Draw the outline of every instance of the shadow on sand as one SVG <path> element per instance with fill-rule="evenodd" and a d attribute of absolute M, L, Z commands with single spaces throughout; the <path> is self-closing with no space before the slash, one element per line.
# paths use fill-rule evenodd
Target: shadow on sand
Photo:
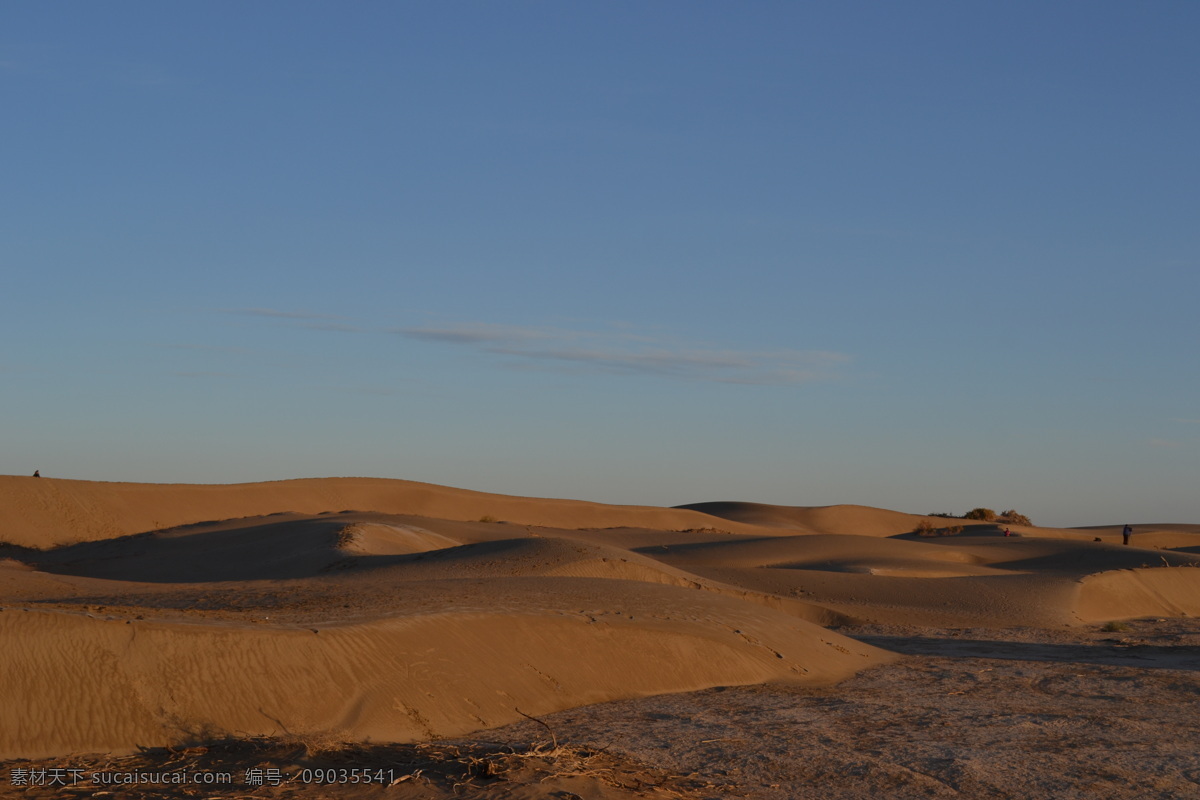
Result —
<path fill-rule="evenodd" d="M 1065 663 L 1079 663 L 1175 670 L 1200 671 L 1200 646 L 1160 646 L 1135 644 L 1109 643 L 1092 645 L 1019 642 L 916 636 L 856 635 L 850 630 L 841 630 L 845 634 L 862 642 L 902 654 L 959 658 L 976 658 Z"/>

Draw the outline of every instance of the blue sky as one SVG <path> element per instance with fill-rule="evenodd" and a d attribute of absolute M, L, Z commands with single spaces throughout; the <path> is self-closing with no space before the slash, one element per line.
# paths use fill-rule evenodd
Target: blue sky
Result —
<path fill-rule="evenodd" d="M 812 3 L 604 2 L 606 3 L 13 2 L 0 11 L 3 183 L 0 195 L 1 472 L 112 481 L 227 482 L 342 475 L 406 478 L 494 492 L 658 505 L 730 499 L 797 505 L 859 503 L 918 513 L 1016 507 L 1045 525 L 1200 521 L 1200 276 L 1200 49 L 1200 5 L 1181 2 Z"/>

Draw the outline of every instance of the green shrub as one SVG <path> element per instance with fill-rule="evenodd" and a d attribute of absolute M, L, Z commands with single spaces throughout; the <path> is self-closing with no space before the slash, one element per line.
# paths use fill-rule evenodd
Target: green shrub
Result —
<path fill-rule="evenodd" d="M 1122 632 L 1128 630 L 1128 626 L 1124 623 L 1117 621 L 1109 621 L 1101 628 L 1106 632 Z"/>
<path fill-rule="evenodd" d="M 971 510 L 964 515 L 964 519 L 979 520 L 989 522 L 996 520 L 997 516 L 996 512 L 992 509 L 980 507 Z"/>

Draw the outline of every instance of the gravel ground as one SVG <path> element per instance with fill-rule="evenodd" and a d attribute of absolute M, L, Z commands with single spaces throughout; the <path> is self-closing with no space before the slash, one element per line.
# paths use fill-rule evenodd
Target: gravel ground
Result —
<path fill-rule="evenodd" d="M 735 687 L 616 703 L 564 712 L 544 719 L 560 739 L 606 748 L 662 769 L 727 788 L 711 796 L 736 796 L 765 800 L 857 798 L 1113 798 L 1200 798 L 1200 622 L 1193 620 L 1129 623 L 1127 630 L 1001 631 L 874 628 L 842 631 L 910 655 L 898 663 L 870 670 L 828 689 L 770 686 Z M 532 736 L 531 722 L 489 733 L 499 740 Z"/>

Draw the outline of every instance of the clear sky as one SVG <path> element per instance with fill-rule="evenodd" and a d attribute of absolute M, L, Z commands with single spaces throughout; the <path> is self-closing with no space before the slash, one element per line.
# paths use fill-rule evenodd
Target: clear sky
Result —
<path fill-rule="evenodd" d="M 323 476 L 395 477 L 505 493 L 659 505 L 727 499 L 796 505 L 858 503 L 917 513 L 1015 507 L 1043 525 L 1200 521 L 1200 5 L 1192 2 L 279 2 L 9 2 L 0 7 L 0 275 L 0 472 L 111 481 L 232 482 Z"/>

